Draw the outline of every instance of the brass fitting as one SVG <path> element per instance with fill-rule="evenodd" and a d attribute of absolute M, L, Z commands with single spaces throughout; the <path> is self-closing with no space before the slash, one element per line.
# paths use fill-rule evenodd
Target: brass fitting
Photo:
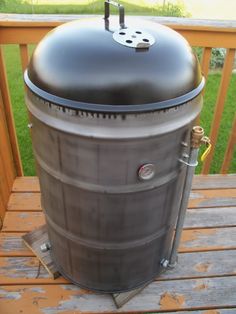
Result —
<path fill-rule="evenodd" d="M 196 149 L 200 148 L 201 144 L 203 144 L 207 147 L 201 156 L 201 161 L 204 161 L 206 157 L 207 157 L 211 150 L 211 143 L 209 137 L 205 136 L 204 135 L 204 130 L 202 127 L 198 126 L 194 126 L 192 130 L 191 137 L 191 147 L 195 149 Z"/>
<path fill-rule="evenodd" d="M 194 148 L 199 148 L 203 142 L 202 141 L 204 137 L 204 129 L 202 127 L 198 126 L 194 126 L 192 130 L 191 137 L 191 147 Z"/>
<path fill-rule="evenodd" d="M 207 146 L 210 144 L 210 140 L 209 137 L 205 136 L 203 136 L 201 140 L 201 143 Z"/>

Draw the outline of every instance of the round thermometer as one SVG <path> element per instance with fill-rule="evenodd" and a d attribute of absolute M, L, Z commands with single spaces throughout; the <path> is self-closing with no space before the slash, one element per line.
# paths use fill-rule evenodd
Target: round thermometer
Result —
<path fill-rule="evenodd" d="M 138 171 L 138 175 L 141 180 L 149 180 L 153 178 L 155 173 L 155 168 L 153 164 L 149 163 L 147 164 L 145 164 L 140 167 Z"/>

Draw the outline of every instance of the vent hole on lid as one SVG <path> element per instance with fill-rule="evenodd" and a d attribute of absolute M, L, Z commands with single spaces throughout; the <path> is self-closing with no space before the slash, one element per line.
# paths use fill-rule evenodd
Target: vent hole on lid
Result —
<path fill-rule="evenodd" d="M 149 39 L 144 38 L 143 41 L 144 42 L 149 42 Z"/>
<path fill-rule="evenodd" d="M 125 42 L 130 44 L 134 41 L 130 40 L 126 40 L 127 41 Z"/>
<path fill-rule="evenodd" d="M 125 35 L 127 33 L 123 32 L 118 33 L 121 35 Z"/>
<path fill-rule="evenodd" d="M 136 31 L 136 34 L 142 34 L 142 32 L 140 31 Z"/>

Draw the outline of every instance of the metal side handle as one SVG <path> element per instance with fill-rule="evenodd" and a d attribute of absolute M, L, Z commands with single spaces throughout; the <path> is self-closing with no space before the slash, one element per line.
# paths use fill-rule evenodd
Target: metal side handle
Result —
<path fill-rule="evenodd" d="M 122 29 L 125 28 L 125 13 L 124 6 L 114 1 L 110 0 L 105 0 L 104 4 L 105 8 L 105 12 L 104 19 L 107 20 L 109 19 L 110 13 L 110 5 L 112 5 L 118 8 L 119 10 L 119 22 L 120 26 Z"/>

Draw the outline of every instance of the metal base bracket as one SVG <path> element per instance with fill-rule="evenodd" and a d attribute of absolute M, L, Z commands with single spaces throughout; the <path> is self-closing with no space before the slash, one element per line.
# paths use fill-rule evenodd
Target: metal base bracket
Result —
<path fill-rule="evenodd" d="M 27 246 L 36 256 L 47 271 L 51 277 L 55 279 L 61 275 L 58 269 L 55 264 L 52 260 L 50 252 L 49 242 L 47 230 L 45 225 L 44 225 L 22 236 L 23 241 Z M 145 288 L 149 284 L 144 284 L 143 286 L 127 292 L 115 293 L 111 294 L 114 302 L 117 308 L 120 308 Z"/>

